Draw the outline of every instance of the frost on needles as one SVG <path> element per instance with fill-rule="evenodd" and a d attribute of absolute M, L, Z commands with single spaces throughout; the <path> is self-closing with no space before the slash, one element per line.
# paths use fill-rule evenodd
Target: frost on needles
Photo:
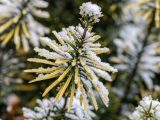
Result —
<path fill-rule="evenodd" d="M 45 82 L 47 80 L 51 79 L 51 83 L 44 91 L 43 96 L 46 96 L 49 92 L 57 86 L 59 90 L 54 100 L 55 103 L 61 100 L 62 96 L 69 97 L 68 110 L 70 112 L 74 99 L 78 99 L 86 112 L 88 109 L 88 104 L 89 97 L 97 111 L 98 107 L 94 93 L 94 89 L 98 92 L 104 104 L 108 107 L 108 100 L 109 102 L 108 94 L 109 94 L 108 90 L 98 78 L 102 78 L 108 81 L 112 81 L 110 74 L 118 71 L 108 63 L 102 62 L 98 55 L 104 53 L 108 53 L 109 49 L 105 47 L 101 47 L 101 44 L 97 42 L 99 40 L 100 36 L 91 31 L 94 23 L 99 22 L 99 19 L 102 15 L 100 7 L 95 4 L 89 3 L 83 3 L 80 9 L 80 15 L 82 16 L 81 21 L 81 25 L 77 26 L 71 26 L 67 28 L 63 28 L 60 32 L 53 31 L 54 37 L 55 35 L 56 40 L 53 40 L 47 37 L 43 37 L 40 39 L 44 47 L 45 48 L 39 48 L 37 46 L 34 50 L 38 53 L 39 57 L 33 58 L 29 58 L 28 61 L 44 65 L 49 67 L 43 67 L 25 70 L 25 72 L 35 73 L 39 75 L 37 77 L 29 82 L 31 83 L 41 81 Z"/>
<path fill-rule="evenodd" d="M 75 120 L 92 120 L 92 118 L 96 116 L 95 115 L 91 110 L 93 109 L 93 107 L 89 105 L 89 107 L 88 112 L 84 112 L 84 110 L 82 106 L 80 104 L 79 100 L 78 100 L 74 98 L 73 100 L 73 104 L 70 112 L 67 112 L 67 108 L 68 102 L 64 101 L 67 99 L 63 98 L 56 104 L 54 102 L 55 99 L 52 96 L 52 98 L 40 100 L 41 99 L 37 99 L 37 103 L 38 105 L 32 110 L 28 108 L 23 108 L 23 113 L 26 120 L 52 120 L 59 119 L 63 116 L 68 119 Z M 66 104 L 65 106 L 64 108 L 64 104 Z"/>
<path fill-rule="evenodd" d="M 5 47 L 6 45 L 11 43 L 11 41 L 15 44 L 16 50 L 23 50 L 27 53 L 30 49 L 30 44 L 35 47 L 35 46 L 39 46 L 39 38 L 40 36 L 44 36 L 45 33 L 49 32 L 49 29 L 44 26 L 35 19 L 35 17 L 38 18 L 43 18 L 45 19 L 49 17 L 49 13 L 47 11 L 41 10 L 47 7 L 48 7 L 48 3 L 43 0 L 0 0 L 0 24 L 0 40 L 2 43 L 2 47 Z"/>
<path fill-rule="evenodd" d="M 136 106 L 136 110 L 129 116 L 130 120 L 160 120 L 160 102 L 157 100 L 153 100 L 151 96 L 147 96 L 143 98 L 140 102 L 138 106 L 137 108 Z"/>
<path fill-rule="evenodd" d="M 127 7 L 127 10 L 131 8 L 135 9 L 134 10 L 134 13 L 132 13 L 136 16 L 134 17 L 137 18 L 142 17 L 145 22 L 151 23 L 152 19 L 154 22 L 154 26 L 155 24 L 156 28 L 160 28 L 160 0 L 132 0 Z"/>

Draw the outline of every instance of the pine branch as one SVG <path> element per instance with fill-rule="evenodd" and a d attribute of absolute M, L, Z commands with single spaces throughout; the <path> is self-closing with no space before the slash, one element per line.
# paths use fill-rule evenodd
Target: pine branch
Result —
<path fill-rule="evenodd" d="M 143 55 L 145 48 L 148 43 L 150 34 L 151 34 L 152 28 L 154 23 L 154 19 L 152 19 L 152 20 L 148 26 L 147 33 L 146 31 L 146 36 L 144 37 L 141 51 L 139 52 L 137 56 L 137 60 L 131 72 L 128 76 L 128 80 L 127 78 L 128 81 L 125 89 L 124 96 L 122 99 L 122 102 L 126 102 L 125 101 L 130 91 L 132 83 L 133 82 L 139 68 L 138 67 L 141 61 L 141 59 Z"/>
<path fill-rule="evenodd" d="M 152 30 L 154 23 L 154 19 L 151 19 L 153 20 L 149 23 L 146 33 L 146 35 L 142 41 L 143 41 L 141 51 L 140 50 L 138 54 L 137 52 L 137 59 L 133 68 L 126 78 L 127 81 L 128 79 L 126 86 L 124 90 L 124 95 L 121 100 L 121 102 L 122 104 L 124 103 L 128 101 L 127 98 L 130 92 L 131 87 L 133 82 L 134 82 L 134 79 L 137 74 L 137 72 L 139 69 L 139 64 L 141 63 L 141 59 L 143 56 L 144 50 L 145 52 L 145 47 L 146 47 L 149 41 L 149 37 L 152 31 Z M 119 108 L 117 113 L 120 114 L 122 107 L 123 106 L 121 105 Z"/>

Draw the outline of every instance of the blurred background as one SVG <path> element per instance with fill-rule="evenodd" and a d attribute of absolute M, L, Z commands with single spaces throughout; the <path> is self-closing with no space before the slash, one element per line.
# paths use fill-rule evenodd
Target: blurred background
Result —
<path fill-rule="evenodd" d="M 102 20 L 94 26 L 93 31 L 97 34 L 101 36 L 100 43 L 104 46 L 110 48 L 110 53 L 101 55 L 102 61 L 107 61 L 118 69 L 118 73 L 112 75 L 113 82 L 109 82 L 102 80 L 103 82 L 109 90 L 109 97 L 110 101 L 108 109 L 102 104 L 100 100 L 98 101 L 100 106 L 98 111 L 93 111 L 97 114 L 95 120 L 128 120 L 128 116 L 134 109 L 138 104 L 139 100 L 146 95 L 152 95 L 156 99 L 160 99 L 160 41 L 159 28 L 156 28 L 153 23 L 146 20 L 142 20 L 141 15 L 135 18 L 134 13 L 137 9 L 129 10 L 125 10 L 127 9 L 126 5 L 131 1 L 128 0 L 91 0 L 92 2 L 97 4 L 102 7 L 102 11 L 104 16 L 100 19 Z M 0 118 L 8 120 L 23 120 L 22 107 L 28 107 L 33 108 L 36 104 L 36 98 L 42 99 L 42 94 L 44 89 L 47 85 L 46 81 L 45 83 L 28 84 L 28 81 L 34 78 L 35 76 L 30 74 L 24 73 L 23 70 L 27 68 L 33 68 L 33 64 L 26 62 L 27 58 L 34 56 L 36 56 L 32 49 L 26 53 L 20 50 L 15 52 L 15 46 L 11 43 L 4 48 L 0 48 Z M 73 25 L 77 25 L 79 22 L 79 7 L 82 3 L 88 1 L 82 0 L 46 0 L 50 5 L 44 9 L 50 13 L 50 17 L 46 19 L 41 19 L 37 18 L 38 21 L 47 27 L 52 31 L 53 30 L 60 31 L 63 27 L 67 27 Z M 53 37 L 52 32 L 44 35 Z M 138 10 L 144 9 L 140 7 L 142 6 L 137 6 Z M 153 16 L 149 16 L 153 19 Z"/>

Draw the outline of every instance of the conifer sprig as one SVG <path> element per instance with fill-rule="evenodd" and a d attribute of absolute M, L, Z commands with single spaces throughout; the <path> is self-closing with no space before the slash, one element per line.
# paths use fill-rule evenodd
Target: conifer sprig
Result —
<path fill-rule="evenodd" d="M 42 0 L 1 0 L 0 3 L 0 9 L 1 7 L 0 15 L 1 13 L 0 20 L 0 36 L 1 46 L 4 47 L 12 40 L 16 47 L 16 50 L 20 50 L 22 47 L 25 52 L 29 51 L 30 47 L 30 43 L 31 44 L 35 47 L 35 46 L 39 46 L 39 37 L 42 36 L 49 31 L 48 28 L 45 27 L 36 20 L 35 21 L 35 17 L 44 18 L 48 18 L 49 16 L 48 12 L 44 11 L 45 10 L 40 10 L 40 8 L 46 8 L 48 5 L 48 3 Z"/>
<path fill-rule="evenodd" d="M 108 91 L 103 84 L 99 79 L 100 77 L 106 80 L 110 81 L 112 80 L 109 73 L 117 72 L 118 71 L 107 63 L 101 61 L 101 59 L 96 55 L 109 52 L 109 48 L 103 47 L 97 42 L 99 40 L 100 36 L 92 32 L 89 26 L 85 26 L 85 28 L 79 26 L 73 27 L 75 26 L 71 26 L 67 28 L 63 28 L 61 32 L 52 31 L 57 39 L 57 42 L 46 37 L 41 38 L 42 44 L 49 48 L 48 49 L 36 48 L 34 49 L 38 54 L 41 58 L 29 58 L 28 61 L 43 64 L 50 66 L 47 68 L 39 68 L 26 70 L 26 72 L 36 73 L 40 75 L 36 78 L 30 81 L 30 83 L 41 81 L 45 81 L 52 78 L 53 82 L 44 90 L 43 96 L 49 93 L 55 87 L 59 86 L 59 91 L 55 98 L 55 102 L 59 101 L 65 93 L 70 96 L 70 100 L 68 108 L 69 112 L 73 101 L 73 96 L 80 100 L 81 105 L 83 104 L 85 112 L 87 109 L 87 100 L 88 96 L 92 101 L 96 110 L 98 109 L 98 105 L 94 96 L 94 88 L 98 92 L 104 104 L 108 107 Z M 86 8 L 93 10 L 92 5 L 96 4 L 92 4 Z M 91 25 L 89 20 L 84 22 Z M 88 17 L 94 17 L 94 9 L 93 15 Z M 96 7 L 96 9 L 100 7 Z M 82 18 L 84 17 L 82 14 Z"/>

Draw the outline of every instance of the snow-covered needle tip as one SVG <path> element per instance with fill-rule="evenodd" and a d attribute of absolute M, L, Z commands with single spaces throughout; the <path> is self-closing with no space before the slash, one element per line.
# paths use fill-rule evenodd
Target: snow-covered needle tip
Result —
<path fill-rule="evenodd" d="M 83 3 L 81 7 L 80 5 L 80 14 L 85 21 L 89 21 L 88 22 L 93 24 L 99 22 L 100 21 L 100 17 L 102 17 L 103 16 L 101 11 L 101 7 L 100 7 L 96 4 L 94 4 L 90 2 L 85 2 L 87 3 Z"/>
<path fill-rule="evenodd" d="M 130 119 L 133 120 L 160 120 L 160 102 L 157 100 L 153 100 L 151 96 L 147 96 L 145 97 L 141 100 L 139 105 L 134 112 L 130 115 Z"/>

